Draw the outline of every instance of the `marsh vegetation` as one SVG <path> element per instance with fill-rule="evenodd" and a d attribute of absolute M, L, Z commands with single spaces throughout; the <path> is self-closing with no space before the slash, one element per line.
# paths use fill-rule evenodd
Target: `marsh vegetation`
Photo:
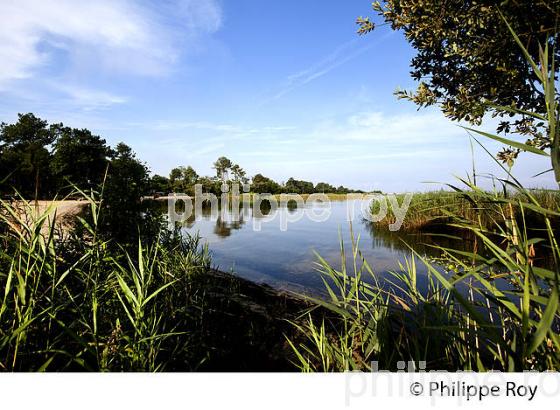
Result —
<path fill-rule="evenodd" d="M 557 45 L 559 8 L 557 1 L 505 2 L 499 8 L 491 4 L 458 2 L 443 10 L 434 2 L 389 0 L 373 5 L 378 17 L 394 29 L 403 31 L 418 53 L 412 62 L 412 76 L 420 82 L 417 91 L 397 93 L 420 106 L 438 105 L 449 119 L 470 122 L 466 130 L 474 143 L 485 149 L 480 138 L 489 138 L 506 146 L 496 157 L 503 176 L 493 176 L 493 191 L 479 187 L 476 172 L 441 191 L 414 195 L 401 233 L 386 231 L 396 215 L 372 224 L 349 225 L 350 236 L 339 235 L 336 256 L 319 253 L 303 261 L 305 272 L 317 271 L 315 291 L 292 293 L 257 284 L 217 270 L 211 247 L 196 234 L 194 219 L 169 229 L 159 207 L 141 199 L 150 194 L 184 193 L 190 195 L 198 182 L 206 193 L 220 194 L 224 185 L 249 182 L 245 170 L 224 156 L 214 162 L 215 176 L 199 176 L 192 167 L 176 167 L 168 177 L 151 176 L 148 168 L 125 143 L 109 148 L 103 139 L 90 132 L 49 123 L 30 114 L 20 115 L 17 122 L 0 127 L 0 281 L 0 369 L 7 371 L 157 371 L 236 370 L 368 371 L 375 360 L 381 369 L 395 370 L 399 361 L 426 362 L 426 369 L 469 370 L 560 370 L 560 196 L 557 190 L 527 189 L 514 177 L 512 166 L 522 152 L 547 157 L 555 183 L 560 183 L 560 136 L 557 79 L 560 56 Z M 252 179 L 252 193 L 325 193 L 334 197 L 354 190 L 290 178 L 283 184 L 257 173 Z M 276 257 L 285 259 L 287 268 L 297 272 L 298 264 L 287 256 L 300 242 L 293 243 L 254 253 L 263 237 L 245 241 L 245 249 L 259 260 L 250 267 L 257 271 Z M 370 235 L 376 246 L 399 251 L 392 267 L 381 272 L 364 249 L 364 232 Z M 243 221 L 225 221 L 222 208 L 210 227 L 220 241 L 242 231 Z M 54 201 L 41 206 L 37 200 L 78 200 L 84 205 L 61 226 Z M 496 135 L 477 128 L 487 113 L 501 119 Z M 376 30 L 372 19 L 358 19 L 360 35 Z M 326 234 L 318 228 L 310 238 L 319 244 Z M 410 240 L 412 233 L 425 243 Z M 373 202 L 370 213 L 379 211 Z M 280 212 L 295 212 L 288 206 Z"/>

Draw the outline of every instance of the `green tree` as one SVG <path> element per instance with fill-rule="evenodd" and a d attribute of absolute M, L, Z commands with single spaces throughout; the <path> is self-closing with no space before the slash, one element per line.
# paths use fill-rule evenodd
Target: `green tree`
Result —
<path fill-rule="evenodd" d="M 296 180 L 293 178 L 289 178 L 285 185 L 285 190 L 289 193 L 306 194 L 310 194 L 314 192 L 314 186 L 312 182 L 304 181 L 300 180 Z"/>
<path fill-rule="evenodd" d="M 0 151 L 5 175 L 0 176 L 0 181 L 5 181 L 5 185 L 15 188 L 24 196 L 37 198 L 46 197 L 52 194 L 52 178 L 49 165 L 51 158 L 51 144 L 55 141 L 57 126 L 49 127 L 47 122 L 30 114 L 18 114 L 18 121 L 13 124 L 0 123 Z"/>
<path fill-rule="evenodd" d="M 171 170 L 169 179 L 173 192 L 192 193 L 194 185 L 195 185 L 199 177 L 199 176 L 191 166 L 185 167 L 181 166 Z"/>
<path fill-rule="evenodd" d="M 157 174 L 152 176 L 149 183 L 149 191 L 153 194 L 158 193 L 162 193 L 166 194 L 170 191 L 171 183 L 169 178 Z"/>
<path fill-rule="evenodd" d="M 314 189 L 316 193 L 335 193 L 337 190 L 338 189 L 328 183 L 322 182 L 318 182 Z"/>
<path fill-rule="evenodd" d="M 222 181 L 226 181 L 228 178 L 228 173 L 230 169 L 231 169 L 233 165 L 232 161 L 227 158 L 223 156 L 219 158 L 218 158 L 214 164 L 213 163 L 213 167 L 216 171 L 217 177 L 221 179 Z"/>
<path fill-rule="evenodd" d="M 189 166 L 184 169 L 183 170 L 183 178 L 186 183 L 190 187 L 197 183 L 199 176 L 195 170 L 190 166 Z"/>
<path fill-rule="evenodd" d="M 234 181 L 243 183 L 243 184 L 248 182 L 248 178 L 246 178 L 246 174 L 245 170 L 235 163 L 231 168 L 232 173 L 233 175 Z"/>
<path fill-rule="evenodd" d="M 149 172 L 147 166 L 138 159 L 130 147 L 121 142 L 116 147 L 110 162 L 108 174 L 104 189 L 103 200 L 102 225 L 106 234 L 119 242 L 132 243 L 138 236 L 139 229 L 143 230 L 142 234 L 149 236 L 155 233 L 146 225 L 147 216 L 143 213 L 144 209 L 140 198 L 149 191 Z"/>
<path fill-rule="evenodd" d="M 271 179 L 260 174 L 257 174 L 253 177 L 251 187 L 251 191 L 257 193 L 263 193 L 276 194 L 282 192 L 282 187 L 276 182 Z"/>
<path fill-rule="evenodd" d="M 97 188 L 102 184 L 109 160 L 108 158 L 111 152 L 110 148 L 106 145 L 106 141 L 98 136 L 94 135 L 87 129 L 73 129 L 59 125 L 57 131 L 58 136 L 54 148 L 54 153 L 51 164 L 52 172 L 57 181 L 58 186 L 58 190 L 71 190 L 72 188 L 67 186 L 70 183 L 75 185 L 81 189 L 86 190 Z"/>
<path fill-rule="evenodd" d="M 9 166 L 9 165 L 5 160 L 5 152 L 1 143 L 0 146 L 0 195 L 4 195 L 8 194 L 9 190 L 8 181 L 10 179 L 12 171 Z"/>
<path fill-rule="evenodd" d="M 476 0 L 386 0 L 373 3 L 374 10 L 392 29 L 403 31 L 407 40 L 417 51 L 411 62 L 411 76 L 420 83 L 415 92 L 397 91 L 398 96 L 412 101 L 419 106 L 439 105 L 446 116 L 453 120 L 465 120 L 477 125 L 488 110 L 498 117 L 513 116 L 511 106 L 522 110 L 542 114 L 547 113 L 542 88 L 537 85 L 537 78 L 521 48 L 516 43 L 505 22 L 509 23 L 527 49 L 534 61 L 539 61 L 539 44 L 549 43 L 550 49 L 554 51 L 549 68 L 558 71 L 560 64 L 560 49 L 557 45 L 560 16 L 560 0 Z M 502 121 L 498 131 L 516 133 L 526 138 L 528 144 L 543 149 L 549 148 L 550 140 L 539 121 L 529 116 L 519 116 Z M 368 18 L 358 18 L 359 34 L 365 34 L 375 29 L 375 23 Z M 511 164 L 519 153 L 518 149 L 506 148 L 499 155 L 500 160 Z"/>
<path fill-rule="evenodd" d="M 182 178 L 182 171 L 180 167 L 178 167 L 172 169 L 169 175 L 169 179 L 171 184 L 174 190 L 174 186 L 176 182 L 176 181 L 180 181 Z"/>
<path fill-rule="evenodd" d="M 202 191 L 206 193 L 212 193 L 218 196 L 221 195 L 222 191 L 221 190 L 223 182 L 217 178 L 215 177 L 212 178 L 208 177 L 200 177 L 197 182 L 197 183 L 201 184 L 202 187 Z"/>

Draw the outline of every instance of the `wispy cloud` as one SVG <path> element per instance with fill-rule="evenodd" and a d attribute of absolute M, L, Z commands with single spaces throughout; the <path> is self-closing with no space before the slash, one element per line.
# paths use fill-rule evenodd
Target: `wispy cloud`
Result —
<path fill-rule="evenodd" d="M 389 32 L 381 36 L 375 41 L 368 41 L 365 45 L 363 40 L 359 38 L 354 39 L 343 44 L 335 49 L 329 54 L 311 66 L 293 74 L 288 76 L 284 83 L 280 87 L 272 96 L 266 99 L 264 103 L 268 103 L 279 99 L 294 90 L 312 82 L 326 75 L 337 68 L 353 60 L 376 46 L 393 32 Z"/>
<path fill-rule="evenodd" d="M 247 126 L 236 124 L 219 123 L 204 121 L 157 121 L 150 123 L 135 123 L 130 125 L 151 129 L 157 131 L 169 131 L 196 130 L 213 132 L 217 132 L 229 138 L 237 138 L 248 137 L 254 135 L 261 137 L 266 137 L 272 135 L 284 134 L 284 133 L 293 131 L 297 128 L 293 126 L 276 125 L 270 126 Z"/>
<path fill-rule="evenodd" d="M 384 167 L 388 168 L 400 166 L 403 173 L 408 173 L 407 178 L 414 178 L 414 172 L 409 165 L 415 163 L 429 164 L 440 158 L 455 158 L 459 147 L 468 146 L 467 136 L 463 130 L 435 111 L 414 112 L 406 114 L 392 115 L 379 111 L 361 112 L 346 116 L 330 118 L 318 123 L 299 128 L 294 131 L 274 134 L 274 138 L 264 141 L 257 140 L 250 146 L 238 151 L 237 155 L 242 163 L 250 164 L 253 171 L 260 170 L 279 179 L 285 179 L 292 174 L 310 178 L 319 173 L 330 176 L 333 181 L 341 178 L 340 173 L 349 173 L 359 169 L 359 180 L 368 178 L 365 170 L 375 169 L 380 174 L 384 174 Z"/>
<path fill-rule="evenodd" d="M 461 136 L 466 137 L 466 133 L 458 125 L 445 118 L 441 113 L 435 110 L 428 111 L 390 115 L 377 111 L 357 113 L 348 117 L 345 121 L 333 125 L 328 122 L 320 126 L 315 130 L 315 134 L 326 135 L 334 140 L 371 143 L 380 143 L 384 146 L 393 145 L 405 147 L 420 144 L 424 146 L 434 144 L 438 144 L 451 138 Z"/>
<path fill-rule="evenodd" d="M 146 124 L 142 123 L 136 125 L 145 126 L 157 130 L 174 130 L 195 129 L 208 130 L 219 131 L 236 132 L 240 129 L 238 126 L 227 124 L 220 124 L 208 122 L 200 121 L 157 121 L 151 124 Z"/>
<path fill-rule="evenodd" d="M 157 76 L 168 73 L 188 46 L 182 35 L 192 39 L 197 33 L 212 32 L 220 28 L 222 21 L 221 10 L 216 0 L 169 0 L 151 4 L 147 2 L 128 0 L 3 0 L 0 4 L 0 59 L 2 66 L 0 73 L 0 92 L 22 86 L 22 81 L 27 79 L 64 76 L 84 77 L 88 74 L 99 73 L 150 76 Z M 114 96 L 111 92 L 94 90 L 78 83 L 70 95 L 78 101 L 83 101 L 89 107 L 122 102 L 123 98 Z M 70 75 L 77 66 L 80 71 L 79 75 Z M 183 30 L 176 30 L 179 25 Z"/>
<path fill-rule="evenodd" d="M 216 143 L 218 144 L 213 144 L 207 145 L 192 152 L 190 156 L 199 156 L 209 154 L 217 151 L 225 147 L 225 143 Z"/>
<path fill-rule="evenodd" d="M 80 107 L 86 111 L 89 111 L 108 108 L 113 105 L 118 104 L 122 104 L 126 102 L 128 98 L 103 91 L 92 89 L 85 87 L 68 84 L 53 83 L 53 89 L 67 96 L 70 104 Z"/>

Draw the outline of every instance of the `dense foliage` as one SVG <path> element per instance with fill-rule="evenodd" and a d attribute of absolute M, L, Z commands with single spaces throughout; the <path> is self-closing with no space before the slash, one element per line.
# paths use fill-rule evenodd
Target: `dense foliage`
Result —
<path fill-rule="evenodd" d="M 560 0 L 535 0 L 513 1 L 489 0 L 466 1 L 462 0 L 385 0 L 373 4 L 375 12 L 393 29 L 402 31 L 417 53 L 411 62 L 411 76 L 420 83 L 415 92 L 399 91 L 398 96 L 412 101 L 419 106 L 439 105 L 446 116 L 454 120 L 465 120 L 477 124 L 488 111 L 499 116 L 516 116 L 501 123 L 499 131 L 516 133 L 526 138 L 529 144 L 540 149 L 550 148 L 551 141 L 541 120 L 525 115 L 525 111 L 541 114 L 546 113 L 543 88 L 539 84 L 537 73 L 511 33 L 508 24 L 518 36 L 531 59 L 538 62 L 545 44 L 551 49 L 550 59 L 544 62 L 548 69 L 557 73 L 560 68 L 560 49 L 558 45 L 558 23 L 560 16 Z M 358 18 L 359 33 L 364 34 L 374 30 L 376 24 L 368 18 Z M 518 149 L 506 148 L 498 155 L 503 161 L 511 163 L 519 153 Z M 518 111 L 512 111 L 512 107 L 516 107 Z"/>
<path fill-rule="evenodd" d="M 315 185 L 310 181 L 296 180 L 290 177 L 285 184 L 277 182 L 259 173 L 248 179 L 245 170 L 225 157 L 220 157 L 214 164 L 217 175 L 213 177 L 200 177 L 191 166 L 186 167 L 182 166 L 173 169 L 168 178 L 156 174 L 152 179 L 153 192 L 171 192 L 193 194 L 195 184 L 202 185 L 203 192 L 209 192 L 219 196 L 222 192 L 222 184 L 238 183 L 241 185 L 250 184 L 250 191 L 256 193 L 278 194 L 285 193 L 305 194 L 320 193 L 331 193 L 344 194 L 363 191 L 349 189 L 343 186 L 335 187 L 327 183 L 320 182 Z"/>
<path fill-rule="evenodd" d="M 560 249 L 558 238 L 558 192 L 526 190 L 505 166 L 506 180 L 494 179 L 497 189 L 489 193 L 478 188 L 474 178 L 461 181 L 465 187 L 451 186 L 455 193 L 424 194 L 412 201 L 412 224 L 422 226 L 435 218 L 474 237 L 472 249 L 434 246 L 441 254 L 437 264 L 411 247 L 412 256 L 383 284 L 359 251 L 359 239 L 353 239 L 349 254 L 341 243 L 340 269 L 319 256 L 317 267 L 323 277 L 326 292 L 323 298 L 308 298 L 314 304 L 303 314 L 270 318 L 270 305 L 279 301 L 260 287 L 258 299 L 235 281 L 227 291 L 209 284 L 209 252 L 196 239 L 151 230 L 158 223 L 137 205 L 145 192 L 190 191 L 195 183 L 201 183 L 207 192 L 219 193 L 222 184 L 231 180 L 245 182 L 245 171 L 224 156 L 215 161 L 216 177 L 201 177 L 190 166 L 173 169 L 169 178 L 149 175 L 147 168 L 124 143 L 109 151 L 104 141 L 86 131 L 50 125 L 28 113 L 11 125 L 1 124 L 0 179 L 6 193 L 14 187 L 26 197 L 48 197 L 71 183 L 86 191 L 100 184 L 103 198 L 85 197 L 91 210 L 70 229 L 58 230 L 50 209 L 41 214 L 27 201 L 2 202 L 0 210 L 0 282 L 4 291 L 0 306 L 0 367 L 4 370 L 190 370 L 194 369 L 243 370 L 246 363 L 238 359 L 252 358 L 266 370 L 276 369 L 270 352 L 280 354 L 283 365 L 290 359 L 304 371 L 372 370 L 372 360 L 382 369 L 395 369 L 398 361 L 426 362 L 427 369 L 470 370 L 560 370 Z M 515 114 L 514 130 L 530 137 L 525 145 L 473 130 L 514 147 L 501 156 L 509 162 L 520 149 L 543 155 L 550 148 L 554 170 L 560 171 L 558 111 L 556 84 L 557 1 L 501 1 L 497 1 L 389 0 L 373 6 L 394 29 L 402 29 L 419 54 L 413 61 L 413 77 L 423 81 L 415 94 L 400 94 L 420 105 L 441 104 L 449 117 L 477 122 L 490 106 L 496 114 Z M 330 193 L 349 190 L 290 178 L 284 185 L 258 173 L 252 178 L 254 192 Z M 269 342 L 290 331 L 277 325 L 290 321 L 299 333 L 285 336 L 294 356 L 284 351 L 282 344 Z M 372 21 L 359 19 L 362 34 L 374 28 Z M 299 310 L 305 304 L 282 299 L 280 304 L 294 303 Z M 425 268 L 427 275 L 419 275 L 417 263 Z M 501 131 L 509 131 L 509 124 L 502 124 Z M 530 223 L 539 220 L 538 230 Z"/>
<path fill-rule="evenodd" d="M 96 189 L 102 184 L 104 176 L 107 171 L 110 159 L 115 154 L 107 145 L 105 140 L 93 134 L 88 129 L 75 129 L 68 127 L 64 127 L 60 125 L 57 131 L 57 136 L 53 148 L 50 170 L 53 178 L 57 185 L 54 192 L 65 195 L 73 191 L 72 183 L 84 190 Z"/>
<path fill-rule="evenodd" d="M 78 129 L 67 127 L 62 124 L 50 124 L 28 112 L 28 114 L 18 114 L 18 121 L 13 124 L 1 123 L 0 128 L 0 193 L 13 195 L 15 191 L 24 198 L 43 199 L 51 199 L 56 195 L 66 195 L 76 188 L 86 191 L 100 188 L 107 176 L 113 178 L 122 178 L 135 185 L 142 184 L 148 176 L 146 167 L 133 156 L 129 147 L 122 143 L 113 150 L 107 145 L 105 140 L 86 129 Z M 136 173 L 130 168 L 119 166 L 125 150 L 135 164 Z"/>
<path fill-rule="evenodd" d="M 1 178 L 4 187 L 17 187 L 22 195 L 30 197 L 42 197 L 52 193 L 55 184 L 50 167 L 51 153 L 49 147 L 56 141 L 60 127 L 56 125 L 48 126 L 47 122 L 40 119 L 31 114 L 21 115 L 20 113 L 18 122 L 10 125 L 4 123 L 0 124 L 0 160 L 3 174 Z"/>
<path fill-rule="evenodd" d="M 82 197 L 83 205 L 93 217 L 88 222 L 84 219 L 77 220 L 78 226 L 65 226 L 54 218 L 55 208 L 53 204 L 39 213 L 31 202 L 0 202 L 0 284 L 3 295 L 0 299 L 0 371 L 181 371 L 204 370 L 291 370 L 289 353 L 284 346 L 284 333 L 294 333 L 284 318 L 293 318 L 303 305 L 265 289 L 211 269 L 209 251 L 197 238 L 163 230 L 154 235 L 157 239 L 149 244 L 142 238 L 134 246 L 115 246 L 115 237 L 107 238 L 100 234 L 97 222 L 105 219 L 105 209 L 99 206 L 104 198 Z M 141 231 L 146 227 L 141 218 L 134 227 Z"/>
<path fill-rule="evenodd" d="M 387 283 L 381 283 L 360 252 L 356 240 L 352 242 L 352 263 L 347 265 L 342 245 L 340 270 L 320 257 L 319 268 L 324 277 L 328 298 L 315 302 L 333 312 L 327 321 L 310 317 L 304 325 L 294 324 L 308 338 L 305 343 L 291 343 L 303 371 L 373 370 L 371 362 L 376 361 L 380 369 L 394 369 L 397 361 L 425 362 L 428 369 L 488 371 L 558 370 L 560 366 L 560 250 L 558 243 L 558 192 L 526 190 L 510 171 L 502 166 L 507 179 L 493 178 L 495 191 L 487 192 L 476 186 L 476 175 L 460 181 L 465 187 L 450 185 L 454 193 L 428 193 L 414 198 L 408 229 L 422 227 L 437 219 L 449 229 L 458 228 L 474 238 L 470 249 L 433 245 L 441 254 L 437 264 L 410 246 L 412 258 L 405 261 Z M 559 110 L 556 83 L 559 55 L 556 48 L 559 2 L 539 0 L 531 1 L 387 0 L 374 3 L 374 9 L 395 29 L 402 29 L 418 54 L 412 61 L 413 77 L 421 82 L 416 94 L 399 93 L 421 106 L 439 104 L 451 119 L 478 122 L 487 110 L 515 116 L 516 131 L 531 138 L 524 144 L 474 129 L 473 133 L 503 142 L 510 146 L 499 158 L 508 163 L 522 150 L 551 157 L 556 179 L 560 185 Z M 372 32 L 375 23 L 360 17 L 360 33 Z M 417 262 L 427 270 L 426 278 L 417 274 Z M 509 131 L 509 124 L 502 124 L 499 131 Z M 534 230 L 535 220 L 541 225 Z"/>
<path fill-rule="evenodd" d="M 58 124 L 51 124 L 30 114 L 19 114 L 16 124 L 0 124 L 0 195 L 13 195 L 15 191 L 24 198 L 51 199 L 56 195 L 66 196 L 76 188 L 85 191 L 106 189 L 106 203 L 112 203 L 113 208 L 133 213 L 141 197 L 149 195 L 166 195 L 171 192 L 193 195 L 195 183 L 202 185 L 203 191 L 221 195 L 223 183 L 251 184 L 251 192 L 276 194 L 283 193 L 342 193 L 356 192 L 341 186 L 336 188 L 326 183 L 318 183 L 315 187 L 312 182 L 289 179 L 285 186 L 259 174 L 250 179 L 246 176 L 246 171 L 226 157 L 219 157 L 213 165 L 216 176 L 200 176 L 192 166 L 180 166 L 172 169 L 168 177 L 157 175 L 149 176 L 150 170 L 132 151 L 126 144 L 120 143 L 113 149 L 107 145 L 105 140 L 86 129 L 77 129 Z"/>

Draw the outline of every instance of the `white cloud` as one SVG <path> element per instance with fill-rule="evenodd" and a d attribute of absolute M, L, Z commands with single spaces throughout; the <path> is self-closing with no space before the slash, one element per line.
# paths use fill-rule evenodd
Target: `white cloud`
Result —
<path fill-rule="evenodd" d="M 311 66 L 289 76 L 276 93 L 264 101 L 265 104 L 279 99 L 292 91 L 316 80 L 328 74 L 339 67 L 355 59 L 379 44 L 388 37 L 394 34 L 391 30 L 375 40 L 365 43 L 358 39 L 351 40 L 334 49 L 331 53 Z"/>
<path fill-rule="evenodd" d="M 96 90 L 78 86 L 74 86 L 62 84 L 58 84 L 53 87 L 67 95 L 70 99 L 70 103 L 81 107 L 87 111 L 105 108 L 109 107 L 115 104 L 122 104 L 126 102 L 126 98 L 108 92 Z"/>
<path fill-rule="evenodd" d="M 308 132 L 308 136 L 318 144 L 324 142 L 321 146 L 334 147 L 339 150 L 347 146 L 355 150 L 356 146 L 363 146 L 376 151 L 381 148 L 388 154 L 395 150 L 408 151 L 411 147 L 426 146 L 441 149 L 452 149 L 451 145 L 458 142 L 466 142 L 468 137 L 466 131 L 444 117 L 438 110 L 425 110 L 421 112 L 412 112 L 392 115 L 377 111 L 360 112 L 343 118 L 327 119 L 317 124 Z"/>
<path fill-rule="evenodd" d="M 195 157 L 212 153 L 217 151 L 225 147 L 225 143 L 216 143 L 218 144 L 213 144 L 207 145 L 199 149 L 195 150 L 191 153 L 190 157 Z"/>
<path fill-rule="evenodd" d="M 428 144 L 446 141 L 450 138 L 461 136 L 466 137 L 466 132 L 455 123 L 447 119 L 439 111 L 426 111 L 421 112 L 393 115 L 387 115 L 381 112 L 365 112 L 356 114 L 348 118 L 347 123 L 341 127 L 333 137 L 348 140 L 407 144 L 416 143 Z"/>
<path fill-rule="evenodd" d="M 129 0 L 3 0 L 0 4 L 0 59 L 2 66 L 0 73 L 0 90 L 9 86 L 13 81 L 32 77 L 40 67 L 50 64 L 56 51 L 64 53 L 66 67 L 84 60 L 91 69 L 142 75 L 159 75 L 167 72 L 177 59 L 180 51 L 178 47 L 180 36 L 170 28 L 179 26 L 190 35 L 199 32 L 213 32 L 220 27 L 222 19 L 220 9 L 215 0 L 176 0 L 152 4 Z M 169 11 L 167 16 L 161 11 Z"/>
<path fill-rule="evenodd" d="M 195 129 L 204 130 L 219 131 L 235 133 L 241 132 L 242 128 L 236 125 L 215 123 L 200 121 L 159 121 L 151 125 L 147 125 L 156 130 L 172 130 Z M 139 124 L 142 126 L 146 126 L 146 124 Z"/>
<path fill-rule="evenodd" d="M 209 33 L 215 32 L 221 27 L 223 20 L 222 10 L 216 0 L 184 0 L 172 5 L 178 9 L 176 12 L 181 16 L 184 26 L 193 31 L 203 31 Z"/>
<path fill-rule="evenodd" d="M 139 127 L 152 129 L 156 131 L 174 131 L 189 130 L 202 131 L 215 135 L 221 135 L 223 138 L 230 139 L 236 138 L 240 139 L 254 137 L 261 139 L 268 138 L 273 138 L 277 135 L 283 135 L 288 132 L 296 131 L 296 127 L 279 125 L 280 126 L 267 126 L 259 127 L 247 126 L 236 124 L 218 123 L 206 121 L 160 121 L 149 123 L 138 123 L 130 124 Z"/>

